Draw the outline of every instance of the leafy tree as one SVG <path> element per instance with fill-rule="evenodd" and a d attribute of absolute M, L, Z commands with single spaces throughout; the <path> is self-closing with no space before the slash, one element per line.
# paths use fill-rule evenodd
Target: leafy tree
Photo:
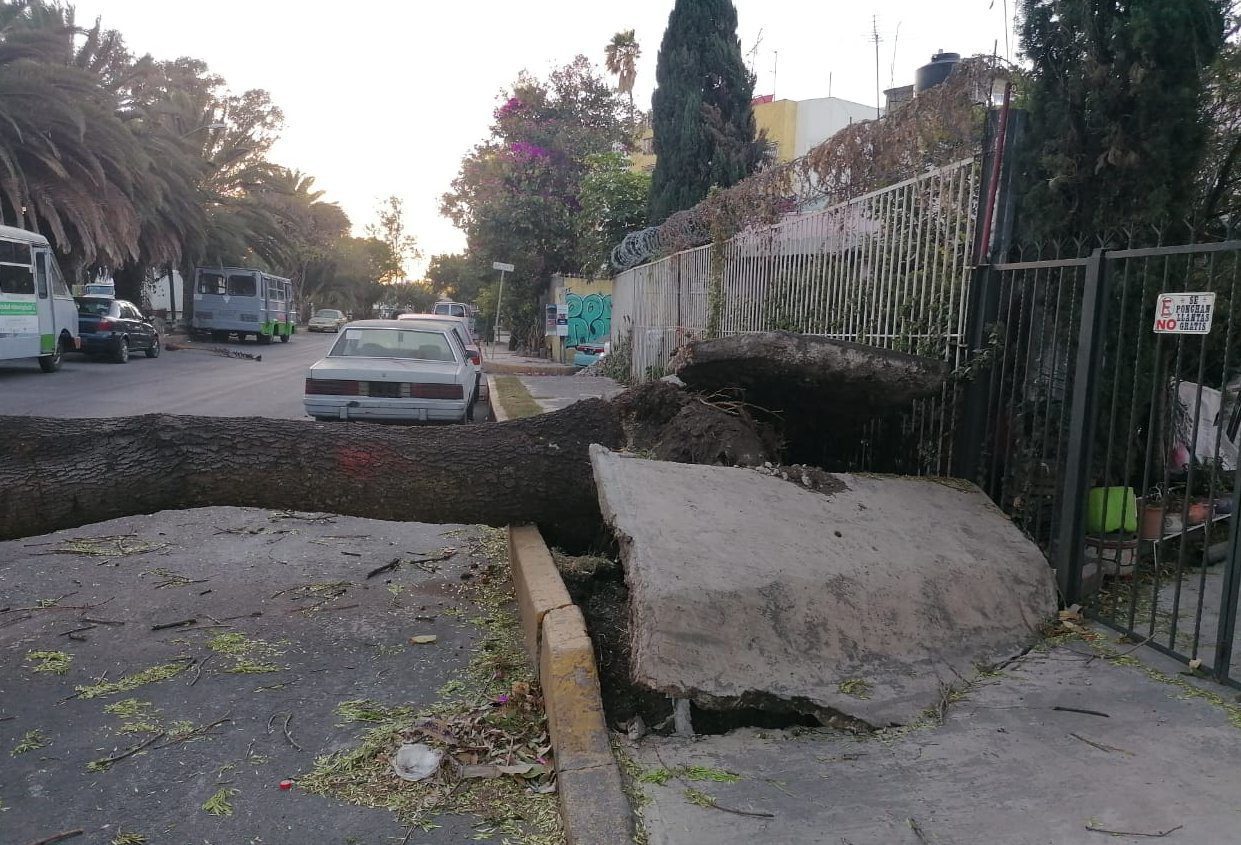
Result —
<path fill-rule="evenodd" d="M 1230 25 L 1231 39 L 1209 71 L 1207 85 L 1206 119 L 1210 130 L 1200 179 L 1201 193 L 1196 216 L 1207 229 L 1224 230 L 1230 223 L 1234 226 L 1241 225 L 1241 45 L 1235 40 L 1241 27 L 1241 19 L 1234 18 Z"/>
<path fill-rule="evenodd" d="M 661 222 L 673 213 L 693 206 L 703 199 L 712 187 L 729 187 L 744 178 L 762 162 L 765 143 L 756 134 L 752 103 L 754 79 L 744 64 L 737 34 L 737 15 L 732 0 L 676 0 L 658 55 L 652 117 L 655 160 L 648 214 L 653 223 Z"/>
<path fill-rule="evenodd" d="M 1108 231 L 1125 224 L 1155 224 L 1189 215 L 1208 134 L 1203 116 L 1204 80 L 1223 43 L 1223 0 L 1022 0 L 1020 31 L 1023 52 L 1032 65 L 1028 88 L 1029 130 L 1026 141 L 1028 191 L 1023 211 L 1028 229 L 1039 235 L 1083 235 Z"/>
<path fill-rule="evenodd" d="M 454 301 L 473 302 L 484 287 L 492 281 L 490 267 L 485 270 L 472 261 L 469 255 L 461 254 L 439 254 L 431 257 L 426 274 L 427 281 L 437 293 Z"/>
<path fill-rule="evenodd" d="M 632 133 L 636 127 L 636 111 L 633 92 L 636 81 L 636 63 L 641 54 L 640 46 L 636 39 L 634 29 L 616 33 L 605 49 L 605 66 L 609 72 L 617 77 L 617 91 L 628 96 L 629 106 L 629 128 Z"/>
<path fill-rule="evenodd" d="M 388 255 L 381 269 L 379 281 L 389 284 L 405 280 L 408 275 L 408 264 L 422 257 L 415 237 L 407 233 L 404 220 L 403 201 L 395 195 L 384 200 L 378 211 L 378 222 L 367 227 L 368 236 L 387 245 Z"/>
<path fill-rule="evenodd" d="M 617 152 L 592 155 L 587 161 L 589 169 L 582 181 L 581 194 L 581 212 L 579 216 L 583 254 L 583 267 L 591 271 L 606 270 L 610 263 L 611 250 L 629 233 L 645 228 L 647 219 L 647 202 L 650 191 L 651 179 L 649 172 L 633 170 L 629 158 Z"/>
<path fill-rule="evenodd" d="M 623 119 L 623 105 L 611 87 L 586 58 L 580 56 L 542 80 L 522 74 L 496 113 L 490 137 L 466 156 L 450 191 L 442 199 L 441 210 L 467 235 L 467 255 L 474 266 L 488 269 L 478 277 L 486 279 L 493 261 L 513 262 L 517 268 L 506 281 L 503 303 L 516 342 L 540 343 L 544 326 L 538 305 L 554 272 L 579 272 L 582 268 L 581 191 L 590 156 L 622 147 L 627 134 Z"/>

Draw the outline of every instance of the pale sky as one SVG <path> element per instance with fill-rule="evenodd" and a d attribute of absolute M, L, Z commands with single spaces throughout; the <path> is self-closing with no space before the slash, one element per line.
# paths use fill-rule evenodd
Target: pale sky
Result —
<path fill-rule="evenodd" d="M 631 0 L 627 3 L 602 3 L 597 0 L 447 0 L 372 0 L 368 3 L 329 3 L 319 0 L 77 0 L 79 21 L 85 24 L 100 14 L 106 27 L 120 29 L 132 51 L 166 59 L 187 55 L 203 59 L 235 89 L 266 88 L 287 116 L 284 132 L 271 157 L 278 163 L 312 174 L 328 199 L 341 203 L 360 234 L 383 196 L 394 193 L 404 198 L 408 224 L 426 255 L 462 250 L 465 237 L 438 213 L 439 196 L 448 189 L 463 155 L 486 136 L 499 93 L 523 68 L 540 75 L 582 53 L 602 66 L 604 47 L 616 31 L 633 28 L 642 49 L 635 95 L 641 108 L 649 107 L 658 48 L 674 0 Z M 875 102 L 875 53 L 870 37 L 872 13 L 879 15 L 881 85 L 888 88 L 894 61 L 896 85 L 912 82 L 914 70 L 939 48 L 964 54 L 1005 52 L 1005 0 L 871 0 L 870 4 L 811 0 L 736 0 L 743 53 L 749 52 L 763 33 L 754 63 L 758 76 L 757 92 L 797 100 L 828 95 L 829 76 L 832 95 L 870 104 Z M 1010 15 L 1018 0 L 1006 0 Z"/>

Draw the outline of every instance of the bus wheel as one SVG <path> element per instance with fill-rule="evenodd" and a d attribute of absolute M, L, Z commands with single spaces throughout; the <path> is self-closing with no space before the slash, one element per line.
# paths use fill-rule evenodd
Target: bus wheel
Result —
<path fill-rule="evenodd" d="M 291 335 L 289 333 L 285 333 L 280 335 L 280 341 L 283 343 L 289 343 Z"/>
<path fill-rule="evenodd" d="M 40 356 L 38 360 L 41 370 L 45 373 L 52 373 L 56 372 L 61 368 L 62 360 L 62 352 L 58 347 L 55 352 L 49 355 Z"/>
<path fill-rule="evenodd" d="M 228 332 L 216 331 L 212 330 L 210 333 L 211 340 L 218 343 L 227 341 L 228 336 Z"/>
<path fill-rule="evenodd" d="M 270 344 L 272 341 L 272 335 L 259 333 L 256 337 L 257 342 L 262 345 Z"/>

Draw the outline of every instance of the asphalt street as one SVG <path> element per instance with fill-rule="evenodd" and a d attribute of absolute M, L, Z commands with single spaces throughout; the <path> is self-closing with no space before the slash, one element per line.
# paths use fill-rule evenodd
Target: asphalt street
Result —
<path fill-rule="evenodd" d="M 249 416 L 310 421 L 303 409 L 304 382 L 309 366 L 325 355 L 337 336 L 333 334 L 312 334 L 300 331 L 287 343 L 255 344 L 197 342 L 180 351 L 164 351 L 154 360 L 136 352 L 126 365 L 76 354 L 66 355 L 60 372 L 44 375 L 34 359 L 0 362 L 0 415 L 73 418 L 129 416 L 150 413 L 228 417 Z M 222 348 L 262 357 L 261 361 L 222 357 L 208 350 Z M 479 407 L 476 419 L 485 419 L 486 407 Z"/>
<path fill-rule="evenodd" d="M 155 360 L 136 352 L 125 365 L 75 354 L 67 355 L 59 373 L 43 374 L 34 360 L 0 362 L 0 415 L 24 415 L 58 417 L 107 417 L 157 413 L 212 416 L 257 416 L 288 419 L 307 419 L 302 404 L 307 367 L 325 355 L 336 335 L 298 333 L 286 344 L 193 343 L 193 350 L 165 351 Z M 262 361 L 223 358 L 206 350 L 222 347 L 262 356 Z"/>

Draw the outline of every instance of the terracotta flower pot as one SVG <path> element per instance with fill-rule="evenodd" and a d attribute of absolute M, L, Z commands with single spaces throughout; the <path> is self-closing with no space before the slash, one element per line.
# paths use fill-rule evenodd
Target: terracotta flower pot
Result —
<path fill-rule="evenodd" d="M 1187 517 L 1188 523 L 1192 525 L 1202 524 L 1211 518 L 1212 508 L 1211 503 L 1203 501 L 1195 501 L 1189 505 Z"/>
<path fill-rule="evenodd" d="M 1146 504 L 1142 506 L 1140 530 L 1140 539 L 1149 541 L 1162 539 L 1165 530 L 1166 508 L 1161 504 Z"/>

